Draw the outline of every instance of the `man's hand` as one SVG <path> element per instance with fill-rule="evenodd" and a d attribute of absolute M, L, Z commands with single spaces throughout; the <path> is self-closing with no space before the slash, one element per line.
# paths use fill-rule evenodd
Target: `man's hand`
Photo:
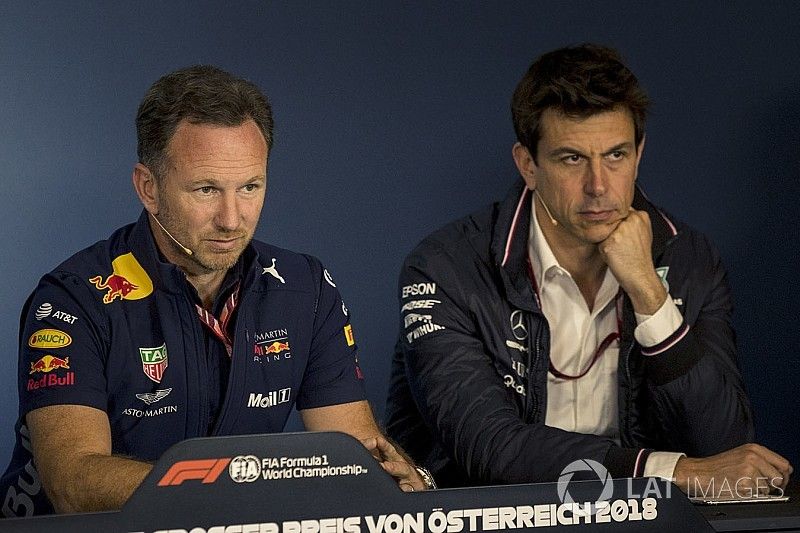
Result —
<path fill-rule="evenodd" d="M 384 469 L 388 473 L 397 480 L 399 487 L 405 492 L 410 492 L 426 490 L 426 486 L 422 478 L 410 462 L 402 455 L 398 451 L 387 439 L 381 436 L 364 439 L 361 442 L 379 462 Z"/>
<path fill-rule="evenodd" d="M 680 458 L 674 470 L 675 483 L 685 492 L 693 496 L 702 495 L 718 498 L 727 496 L 736 498 L 768 494 L 771 490 L 786 489 L 793 468 L 786 459 L 762 446 L 750 443 L 707 458 Z"/>
<path fill-rule="evenodd" d="M 635 311 L 640 314 L 653 315 L 663 304 L 667 297 L 667 293 L 656 273 L 651 254 L 652 230 L 648 213 L 631 208 L 626 218 L 621 220 L 613 232 L 598 245 L 599 252 L 624 291 L 631 299 Z"/>
<path fill-rule="evenodd" d="M 396 479 L 401 489 L 406 492 L 425 490 L 426 485 L 414 467 L 412 461 L 386 439 L 381 433 L 375 421 L 370 406 L 366 400 L 302 410 L 299 412 L 308 431 L 340 431 L 348 434 L 359 440 L 370 452 L 387 472 Z"/>

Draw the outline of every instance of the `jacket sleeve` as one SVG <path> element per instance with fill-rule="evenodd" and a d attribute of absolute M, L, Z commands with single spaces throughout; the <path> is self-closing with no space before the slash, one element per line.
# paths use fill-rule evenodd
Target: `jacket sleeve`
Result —
<path fill-rule="evenodd" d="M 523 420 L 516 387 L 522 378 L 504 373 L 481 333 L 498 326 L 484 322 L 497 303 L 497 296 L 488 297 L 464 287 L 482 285 L 488 280 L 473 281 L 482 275 L 448 256 L 445 252 L 420 253 L 419 249 L 406 260 L 400 276 L 401 318 L 399 343 L 412 396 L 416 405 L 433 437 L 473 481 L 485 483 L 515 483 L 556 480 L 565 466 L 577 459 L 592 459 L 605 464 L 613 476 L 631 476 L 638 451 L 619 448 L 609 438 L 569 432 L 539 423 L 527 423 Z"/>
<path fill-rule="evenodd" d="M 751 410 L 737 362 L 735 336 L 731 323 L 732 303 L 726 273 L 717 252 L 704 236 L 688 231 L 683 237 L 687 241 L 679 248 L 691 259 L 687 269 L 670 268 L 668 279 L 673 295 L 680 294 L 683 301 L 684 321 L 675 333 L 658 345 L 642 350 L 645 360 L 646 375 L 656 419 L 669 448 L 695 456 L 706 456 L 718 453 L 753 440 L 754 432 Z M 670 260 L 675 264 L 688 259 L 673 255 Z"/>

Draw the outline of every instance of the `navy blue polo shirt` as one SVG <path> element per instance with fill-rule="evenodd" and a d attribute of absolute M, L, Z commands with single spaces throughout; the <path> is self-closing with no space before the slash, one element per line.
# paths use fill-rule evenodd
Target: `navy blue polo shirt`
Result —
<path fill-rule="evenodd" d="M 11 464 L 0 480 L 0 501 L 6 500 L 0 512 L 8 517 L 52 512 L 32 463 L 25 416 L 31 410 L 50 405 L 79 404 L 106 411 L 111 426 L 112 453 L 153 461 L 175 442 L 198 436 L 281 432 L 293 406 L 300 410 L 363 400 L 365 392 L 348 312 L 331 276 L 317 259 L 253 240 L 224 284 L 213 310 L 217 318 L 233 278 L 240 282 L 239 302 L 230 329 L 233 351 L 229 362 L 220 359 L 224 348 L 199 320 L 195 307 L 196 294 L 178 267 L 161 261 L 144 211 L 138 222 L 116 231 L 110 238 L 81 251 L 44 276 L 22 310 L 19 361 L 20 412 L 16 428 L 17 440 Z"/>

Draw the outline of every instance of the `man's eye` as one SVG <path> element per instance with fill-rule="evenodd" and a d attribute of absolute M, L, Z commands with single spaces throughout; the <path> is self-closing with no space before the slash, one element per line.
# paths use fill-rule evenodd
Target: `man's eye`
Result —
<path fill-rule="evenodd" d="M 252 192 L 258 189 L 258 185 L 256 184 L 249 184 L 244 186 L 244 190 L 247 192 Z"/>
<path fill-rule="evenodd" d="M 575 154 L 571 154 L 562 158 L 562 162 L 566 163 L 567 164 L 575 164 L 579 163 L 582 159 L 580 155 Z"/>
<path fill-rule="evenodd" d="M 208 195 L 212 193 L 214 189 L 210 186 L 205 186 L 198 189 L 196 190 L 200 192 L 200 193 L 204 195 Z"/>
<path fill-rule="evenodd" d="M 626 154 L 624 151 L 618 150 L 610 153 L 608 157 L 613 161 L 615 161 L 620 160 L 624 158 Z"/>

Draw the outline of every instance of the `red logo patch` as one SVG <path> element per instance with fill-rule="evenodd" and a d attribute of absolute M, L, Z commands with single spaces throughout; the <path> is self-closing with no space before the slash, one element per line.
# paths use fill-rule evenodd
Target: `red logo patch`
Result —
<path fill-rule="evenodd" d="M 181 461 L 172 465 L 158 483 L 158 486 L 174 486 L 182 484 L 185 480 L 191 480 L 200 479 L 203 484 L 214 483 L 221 473 L 227 466 L 232 458 L 222 458 L 218 459 L 208 459 Z"/>

